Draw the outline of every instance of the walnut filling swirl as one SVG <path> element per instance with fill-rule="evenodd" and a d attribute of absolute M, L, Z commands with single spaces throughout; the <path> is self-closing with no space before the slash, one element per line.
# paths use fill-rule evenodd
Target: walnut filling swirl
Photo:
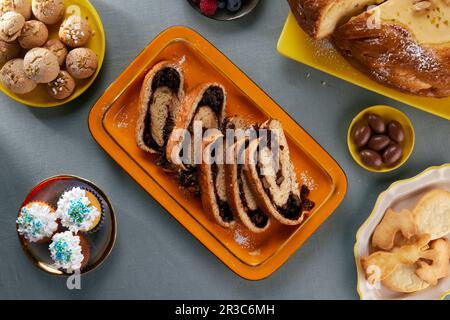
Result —
<path fill-rule="evenodd" d="M 282 216 L 291 220 L 298 220 L 304 211 L 310 211 L 315 205 L 307 198 L 309 194 L 309 189 L 303 185 L 299 193 L 298 185 L 288 153 L 284 152 L 286 147 L 281 138 L 279 138 L 279 132 L 276 133 L 269 129 L 267 135 L 267 139 L 262 139 L 260 145 L 265 146 L 261 149 L 257 149 L 260 153 L 260 158 L 257 165 L 258 173 L 265 191 L 274 205 Z M 272 163 L 272 159 L 273 152 L 272 148 L 274 145 L 279 148 L 278 164 Z M 279 169 L 273 174 L 267 174 L 267 171 L 273 171 L 272 168 L 266 168 L 274 164 Z M 277 142 L 273 143 L 274 136 Z"/>
<path fill-rule="evenodd" d="M 245 173 L 250 183 L 251 188 L 257 199 L 262 210 L 271 215 L 283 224 L 294 225 L 301 223 L 304 219 L 306 214 L 314 207 L 314 203 L 308 199 L 309 191 L 306 186 L 299 186 L 293 164 L 290 158 L 289 148 L 280 122 L 276 120 L 270 120 L 261 125 L 261 129 L 266 129 L 265 134 L 260 136 L 257 140 L 251 141 L 246 151 L 246 158 Z"/>
<path fill-rule="evenodd" d="M 180 89 L 180 75 L 176 69 L 168 67 L 157 72 L 153 79 L 151 86 L 152 94 L 150 97 L 148 105 L 148 110 L 145 119 L 145 124 L 143 136 L 144 141 L 147 146 L 162 153 L 165 153 L 165 147 L 174 126 L 174 120 L 177 115 L 177 111 L 175 108 L 178 92 Z"/>
<path fill-rule="evenodd" d="M 209 85 L 204 87 L 201 94 L 200 100 L 193 105 L 195 106 L 190 106 L 193 110 L 191 119 L 186 128 L 192 137 L 194 137 L 194 123 L 200 123 L 202 127 L 202 134 L 209 129 L 219 129 L 222 124 L 226 102 L 224 89 L 220 86 L 216 85 Z M 181 187 L 196 195 L 200 195 L 199 172 L 198 167 L 193 160 L 195 159 L 194 152 L 195 148 L 194 139 L 191 139 L 190 157 L 188 163 L 184 163 L 184 168 L 177 171 L 177 180 Z M 230 219 L 230 211 L 227 207 L 226 201 L 221 201 L 222 214 L 225 220 Z M 222 168 L 217 167 L 217 165 L 213 165 L 212 168 L 215 175 L 222 175 L 221 172 Z M 184 154 L 185 150 L 181 150 L 180 155 L 181 158 L 186 158 Z M 217 179 L 214 176 L 214 181 Z"/>

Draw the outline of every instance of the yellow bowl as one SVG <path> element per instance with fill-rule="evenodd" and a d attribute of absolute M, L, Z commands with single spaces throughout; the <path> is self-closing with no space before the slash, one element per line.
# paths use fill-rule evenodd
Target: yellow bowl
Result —
<path fill-rule="evenodd" d="M 378 172 L 380 173 L 389 172 L 399 168 L 408 160 L 414 148 L 415 142 L 415 134 L 413 126 L 408 117 L 402 112 L 397 109 L 383 105 L 376 105 L 368 108 L 360 112 L 352 121 L 348 129 L 347 142 L 350 153 L 355 161 L 362 167 L 367 170 L 373 172 Z M 398 164 L 392 167 L 388 167 L 383 164 L 382 168 L 378 170 L 367 166 L 363 163 L 359 154 L 359 149 L 354 142 L 353 137 L 353 133 L 357 125 L 367 122 L 366 117 L 370 113 L 376 114 L 383 118 L 387 122 L 394 120 L 396 120 L 403 126 L 405 133 L 405 140 L 401 145 L 403 149 L 403 154 Z"/>
<path fill-rule="evenodd" d="M 74 93 L 69 97 L 63 100 L 57 100 L 49 96 L 47 92 L 46 85 L 41 84 L 34 90 L 28 94 L 20 95 L 13 93 L 0 84 L 0 90 L 9 97 L 25 105 L 33 107 L 54 107 L 63 105 L 75 99 L 85 92 L 92 84 L 99 73 L 103 63 L 106 49 L 105 32 L 100 18 L 96 10 L 89 0 L 64 0 L 66 8 L 64 19 L 71 15 L 76 14 L 86 18 L 94 33 L 86 46 L 91 49 L 97 54 L 99 61 L 98 67 L 94 75 L 88 79 L 82 80 L 77 80 L 77 86 Z M 60 22 L 54 26 L 48 26 L 49 30 L 49 39 L 54 39 L 58 38 L 58 33 Z"/>

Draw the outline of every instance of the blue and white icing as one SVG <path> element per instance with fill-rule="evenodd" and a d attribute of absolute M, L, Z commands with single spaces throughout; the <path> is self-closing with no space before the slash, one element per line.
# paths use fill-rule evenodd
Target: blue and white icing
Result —
<path fill-rule="evenodd" d="M 51 207 L 43 203 L 33 202 L 26 206 L 22 207 L 19 216 L 16 221 L 18 228 L 18 233 L 31 242 L 37 242 L 45 238 L 49 238 L 58 230 L 57 217 L 51 208 Z"/>
<path fill-rule="evenodd" d="M 82 249 L 80 243 L 80 237 L 75 235 L 69 231 L 65 231 L 67 232 L 59 233 L 53 236 L 52 241 L 49 247 L 51 257 L 54 262 L 54 266 L 59 269 L 64 269 L 67 273 L 72 273 L 75 271 L 80 270 L 84 257 L 82 253 Z"/>
<path fill-rule="evenodd" d="M 101 214 L 97 208 L 91 204 L 86 195 L 86 190 L 76 187 L 64 193 L 59 200 L 57 206 L 57 215 L 60 220 L 62 225 L 75 233 L 82 231 L 84 232 L 90 230 L 94 222 L 99 216 Z"/>

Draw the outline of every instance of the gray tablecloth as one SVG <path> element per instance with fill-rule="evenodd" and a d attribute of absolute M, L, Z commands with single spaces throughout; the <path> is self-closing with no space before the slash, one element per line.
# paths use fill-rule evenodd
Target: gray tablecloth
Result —
<path fill-rule="evenodd" d="M 280 56 L 276 50 L 276 43 L 288 12 L 286 0 L 264 0 L 252 15 L 238 21 L 227 23 L 216 22 L 200 16 L 183 0 L 92 0 L 104 23 L 107 36 L 107 55 L 101 74 L 92 87 L 80 98 L 64 107 L 52 109 L 34 109 L 25 107 L 0 94 L 0 298 L 176 298 L 211 299 L 222 298 L 273 299 L 358 298 L 356 290 L 356 273 L 353 252 L 356 231 L 369 214 L 379 193 L 396 180 L 410 177 L 433 165 L 439 165 L 450 161 L 449 122 L 340 80 Z M 109 85 L 151 40 L 164 29 L 173 25 L 186 25 L 200 32 L 221 50 L 283 107 L 338 161 L 347 173 L 349 184 L 348 194 L 340 207 L 287 263 L 268 279 L 257 282 L 246 281 L 235 275 L 181 226 L 104 153 L 92 139 L 87 126 L 87 119 L 90 108 Z M 82 278 L 82 291 L 67 291 L 64 279 L 50 276 L 35 268 L 23 254 L 17 237 L 14 222 L 18 208 L 29 190 L 42 179 L 59 173 L 72 173 L 94 181 L 103 187 L 112 200 L 118 214 L 118 237 L 115 249 L 101 269 Z M 417 136 L 416 147 L 410 160 L 399 170 L 386 174 L 371 174 L 355 164 L 347 151 L 346 140 L 347 127 L 353 116 L 364 107 L 375 104 L 389 104 L 405 112 L 413 122 Z"/>

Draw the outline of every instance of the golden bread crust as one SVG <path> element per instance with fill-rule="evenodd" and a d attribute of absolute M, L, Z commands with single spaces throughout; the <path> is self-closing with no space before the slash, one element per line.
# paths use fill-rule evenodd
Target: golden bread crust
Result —
<path fill-rule="evenodd" d="M 367 6 L 382 2 L 385 0 L 288 0 L 292 11 L 299 24 L 307 34 L 316 39 L 321 39 L 330 36 L 339 25 L 344 23 L 354 16 L 362 12 Z"/>
<path fill-rule="evenodd" d="M 288 0 L 291 10 L 296 18 L 299 24 L 306 33 L 315 38 L 317 37 L 319 26 L 327 7 L 336 0 Z"/>
<path fill-rule="evenodd" d="M 372 15 L 367 12 L 351 20 L 346 24 L 338 28 L 333 35 L 334 44 L 344 57 L 355 67 L 379 82 L 404 92 L 422 96 L 435 97 L 445 97 L 450 96 L 450 44 L 434 45 L 424 45 L 419 43 L 414 36 L 405 26 L 382 20 L 380 27 L 369 29 L 367 21 Z"/>

